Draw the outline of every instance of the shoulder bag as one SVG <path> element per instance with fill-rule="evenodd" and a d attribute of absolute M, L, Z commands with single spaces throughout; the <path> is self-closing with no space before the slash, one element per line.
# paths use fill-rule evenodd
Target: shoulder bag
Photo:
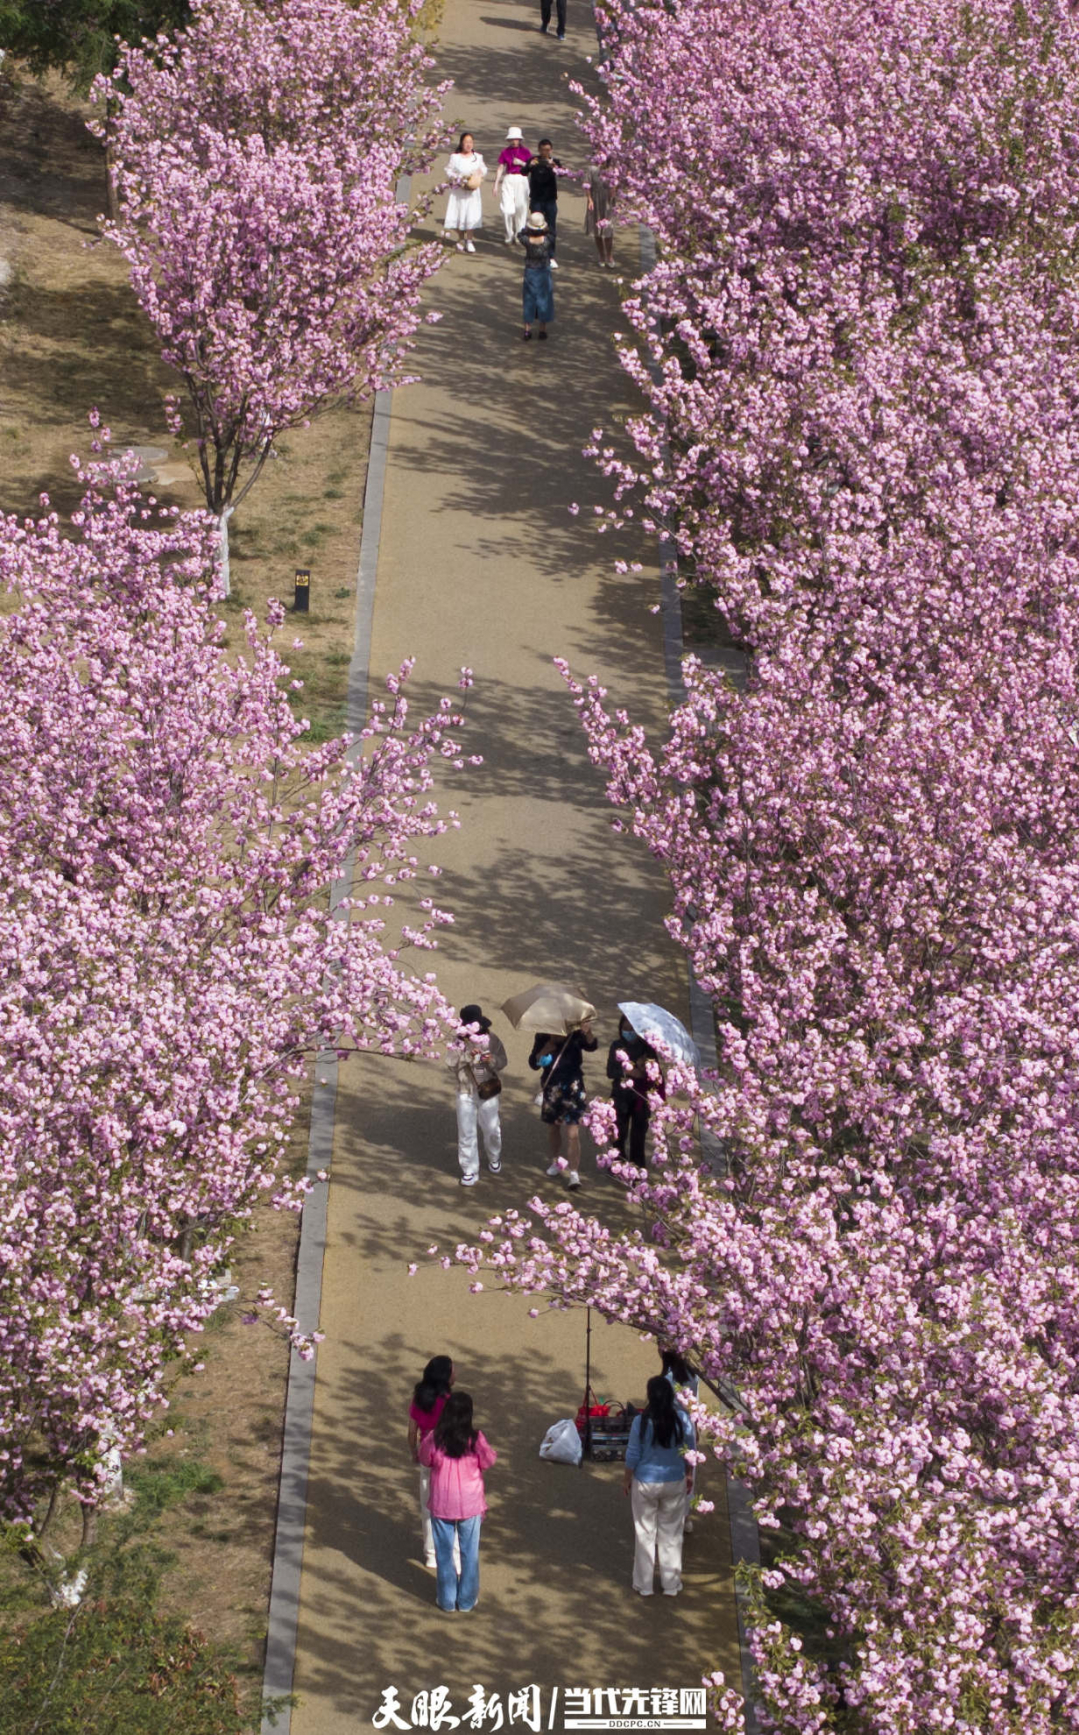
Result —
<path fill-rule="evenodd" d="M 493 1072 L 491 1078 L 481 1082 L 476 1079 L 474 1068 L 470 1068 L 479 1101 L 488 1101 L 498 1096 L 502 1090 L 502 1082 L 498 1074 Z"/>

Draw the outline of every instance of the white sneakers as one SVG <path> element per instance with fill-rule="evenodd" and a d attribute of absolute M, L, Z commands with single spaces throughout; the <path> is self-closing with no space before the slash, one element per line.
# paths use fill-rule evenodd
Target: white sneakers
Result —
<path fill-rule="evenodd" d="M 465 242 L 465 250 L 469 253 L 475 253 L 476 249 L 472 240 L 469 237 Z"/>
<path fill-rule="evenodd" d="M 552 1179 L 563 1175 L 570 1190 L 577 1190 L 582 1185 L 578 1171 L 563 1169 L 557 1161 L 547 1167 L 545 1174 Z"/>

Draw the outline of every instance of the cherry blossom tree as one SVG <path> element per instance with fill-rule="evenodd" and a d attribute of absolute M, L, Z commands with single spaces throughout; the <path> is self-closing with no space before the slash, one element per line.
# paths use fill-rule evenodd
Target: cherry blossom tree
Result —
<path fill-rule="evenodd" d="M 320 1048 L 367 1049 L 402 1059 L 435 1052 L 456 1021 L 427 971 L 409 969 L 408 953 L 425 954 L 444 915 L 425 897 L 416 920 L 395 919 L 393 886 L 418 874 L 414 845 L 446 827 L 428 796 L 432 757 L 459 761 L 452 704 L 414 723 L 400 672 L 361 739 L 308 748 L 288 700 L 288 671 L 271 642 L 284 611 L 273 604 L 266 629 L 247 616 L 243 654 L 226 653 L 211 597 L 213 523 L 203 515 L 161 516 L 119 475 L 94 473 L 75 523 L 5 521 L 0 532 L 0 573 L 18 605 L 0 627 L 3 744 L 0 748 L 0 1043 L 5 1061 L 0 1120 L 0 1511 L 28 1523 L 40 1498 L 67 1478 L 89 1506 L 102 1492 L 106 1446 L 130 1452 L 161 1405 L 165 1366 L 196 1357 L 197 1334 L 215 1302 L 208 1283 L 260 1200 L 298 1209 L 307 1189 L 282 1168 L 299 1079 Z M 353 872 L 353 892 L 331 912 L 328 887 Z"/>
<path fill-rule="evenodd" d="M 1000 1735 L 1079 1728 L 1079 1230 L 1079 934 L 1079 814 L 1077 328 L 1073 276 L 1079 25 L 1066 4 L 898 0 L 868 8 L 846 1 L 715 6 L 603 5 L 610 60 L 585 126 L 624 211 L 654 227 L 660 263 L 627 302 L 623 362 L 647 398 L 629 459 L 598 430 L 594 447 L 628 510 L 674 539 L 683 576 L 705 584 L 752 660 L 742 689 L 691 658 L 667 741 L 655 744 L 593 683 L 566 676 L 620 819 L 667 868 L 674 898 L 669 924 L 714 1005 L 719 1070 L 704 1080 L 674 1069 L 647 1176 L 614 1159 L 608 1109 L 590 1117 L 606 1161 L 645 1207 L 647 1232 L 615 1235 L 562 1201 L 499 1217 L 457 1254 L 475 1273 L 561 1304 L 582 1301 L 678 1347 L 701 1367 L 721 1406 L 700 1416 L 702 1438 L 750 1485 L 761 1526 L 778 1534 L 776 1557 L 750 1581 L 753 1647 L 764 1726 L 791 1735 L 920 1735 L 935 1728 Z M 738 1695 L 716 1676 L 715 1712 L 727 1731 L 744 1727 Z"/>
<path fill-rule="evenodd" d="M 96 85 L 97 100 L 116 111 L 111 131 L 118 215 L 104 230 L 130 263 L 133 288 L 185 390 L 171 405 L 172 427 L 193 440 L 207 505 L 220 524 L 224 589 L 228 590 L 228 518 L 262 471 L 277 438 L 331 407 L 361 400 L 403 377 L 412 335 L 421 319 L 419 291 L 441 261 L 441 249 L 408 243 L 416 212 L 396 196 L 398 177 L 427 166 L 441 138 L 439 88 L 427 78 L 432 62 L 411 34 L 412 7 L 342 0 L 196 0 L 191 26 L 173 39 L 125 49 L 113 77 Z"/>

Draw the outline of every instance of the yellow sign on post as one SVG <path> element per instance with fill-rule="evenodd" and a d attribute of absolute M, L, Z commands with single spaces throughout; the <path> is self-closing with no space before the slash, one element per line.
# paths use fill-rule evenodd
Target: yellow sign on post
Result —
<path fill-rule="evenodd" d="M 310 580 L 310 569 L 295 569 L 294 612 L 309 612 Z"/>

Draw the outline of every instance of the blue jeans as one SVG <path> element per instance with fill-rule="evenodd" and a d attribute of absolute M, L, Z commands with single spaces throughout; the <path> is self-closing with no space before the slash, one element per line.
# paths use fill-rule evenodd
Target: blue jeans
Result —
<path fill-rule="evenodd" d="M 455 1521 L 431 1517 L 436 1556 L 436 1602 L 445 1613 L 453 1610 L 470 1611 L 479 1599 L 479 1552 L 481 1517 L 477 1516 L 468 1519 Z M 454 1567 L 453 1550 L 455 1532 L 459 1542 L 460 1554 L 460 1577 Z"/>

